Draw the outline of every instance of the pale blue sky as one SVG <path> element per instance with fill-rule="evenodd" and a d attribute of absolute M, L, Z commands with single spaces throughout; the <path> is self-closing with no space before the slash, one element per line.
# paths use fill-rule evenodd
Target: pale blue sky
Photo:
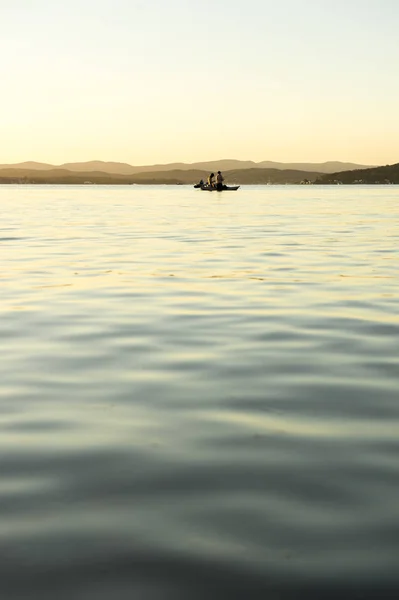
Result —
<path fill-rule="evenodd" d="M 95 159 L 125 161 L 134 164 L 226 158 L 292 161 L 350 160 L 372 165 L 399 162 L 399 41 L 399 3 L 395 0 L 245 0 L 68 0 L 0 0 L 1 37 L 0 42 L 0 74 L 3 88 L 0 96 L 1 134 L 0 163 L 36 160 L 55 163 Z"/>

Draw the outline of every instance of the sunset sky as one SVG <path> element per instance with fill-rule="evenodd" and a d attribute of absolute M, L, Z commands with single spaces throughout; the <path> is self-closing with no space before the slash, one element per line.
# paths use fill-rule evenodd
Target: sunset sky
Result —
<path fill-rule="evenodd" d="M 34 160 L 58 164 L 69 161 L 101 160 L 122 161 L 138 165 L 179 161 L 189 162 L 227 158 L 286 161 L 311 161 L 340 160 L 371 164 L 399 163 L 399 2 L 395 0 L 52 0 L 0 0 L 0 68 L 1 84 L 0 107 L 0 164 Z"/>

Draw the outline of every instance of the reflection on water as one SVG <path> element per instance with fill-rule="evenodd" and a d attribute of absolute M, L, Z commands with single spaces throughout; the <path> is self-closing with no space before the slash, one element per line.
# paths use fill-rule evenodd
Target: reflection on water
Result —
<path fill-rule="evenodd" d="M 234 194 L 206 195 L 187 187 L 101 187 L 3 186 L 0 190 L 1 301 L 0 306 L 0 528 L 1 538 L 0 587 L 2 599 L 59 600 L 231 598 L 383 598 L 399 595 L 399 361 L 399 192 L 396 187 L 249 187 Z"/>

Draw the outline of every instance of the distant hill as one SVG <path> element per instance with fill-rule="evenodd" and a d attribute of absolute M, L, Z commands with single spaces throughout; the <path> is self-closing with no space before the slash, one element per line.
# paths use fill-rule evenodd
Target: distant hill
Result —
<path fill-rule="evenodd" d="M 113 174 L 99 171 L 81 172 L 70 171 L 66 169 L 55 168 L 50 170 L 20 169 L 9 168 L 5 169 L 0 169 L 0 184 L 13 183 L 46 184 L 82 184 L 86 183 L 107 184 L 128 184 L 132 183 L 153 184 L 174 184 L 181 183 L 181 181 L 163 172 L 162 176 L 154 178 L 149 174 L 144 174 L 140 177 L 131 175 Z"/>
<path fill-rule="evenodd" d="M 314 163 L 285 163 L 269 161 L 258 162 L 229 159 L 221 159 L 223 160 L 192 163 L 175 163 L 140 166 L 134 166 L 127 163 L 98 161 L 67 163 L 60 165 L 56 165 L 34 162 L 27 162 L 15 164 L 0 165 L 0 169 L 9 168 L 15 168 L 41 170 L 65 169 L 75 172 L 99 172 L 112 174 L 133 175 L 138 173 L 159 172 L 182 170 L 190 171 L 195 170 L 210 172 L 219 170 L 226 171 L 248 169 L 260 169 L 295 170 L 307 171 L 321 173 L 334 173 L 348 170 L 370 168 L 370 165 L 360 165 L 353 163 L 336 162 Z"/>
<path fill-rule="evenodd" d="M 87 162 L 66 163 L 59 166 L 62 168 L 76 172 L 85 172 L 96 171 L 113 174 L 123 174 L 130 175 L 141 171 L 139 168 L 126 163 L 97 161 L 91 161 Z"/>
<path fill-rule="evenodd" d="M 0 170 L 0 183 L 24 183 L 75 184 L 91 183 L 104 184 L 195 184 L 201 179 L 206 179 L 209 171 L 193 169 L 189 170 L 152 171 L 128 175 L 116 173 L 112 174 L 100 171 L 78 172 L 60 168 L 46 170 L 32 169 L 7 168 Z M 254 169 L 237 169 L 229 171 L 224 171 L 226 182 L 241 184 L 271 184 L 300 183 L 303 179 L 315 180 L 320 173 L 310 171 L 267 169 L 252 168 Z"/>
<path fill-rule="evenodd" d="M 359 169 L 368 168 L 371 166 L 337 161 L 330 161 L 322 163 L 292 163 L 288 164 L 269 161 L 264 161 L 257 164 L 257 168 L 291 169 L 317 172 L 322 173 L 333 173 L 353 169 Z"/>
<path fill-rule="evenodd" d="M 48 170 L 56 168 L 52 165 L 46 163 L 42 163 L 33 161 L 27 161 L 29 162 L 25 162 L 14 164 L 6 164 L 0 165 L 0 169 L 5 169 L 14 168 L 25 169 L 44 170 Z"/>
<path fill-rule="evenodd" d="M 350 170 L 342 172 L 336 172 L 332 174 L 319 175 L 315 182 L 317 184 L 334 184 L 338 183 L 347 184 L 385 184 L 390 183 L 395 184 L 399 184 L 399 163 L 395 164 L 375 168 Z"/>

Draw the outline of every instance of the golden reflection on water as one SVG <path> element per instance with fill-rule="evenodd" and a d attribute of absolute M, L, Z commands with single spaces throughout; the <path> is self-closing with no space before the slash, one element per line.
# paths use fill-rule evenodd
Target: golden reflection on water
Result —
<path fill-rule="evenodd" d="M 357 439 L 372 441 L 382 439 L 395 441 L 399 434 L 399 423 L 380 422 L 372 423 L 367 418 L 363 421 L 358 419 L 354 422 L 344 422 L 340 419 L 335 422 L 330 419 L 327 424 L 323 419 L 311 418 L 301 421 L 297 415 L 292 420 L 288 417 L 269 414 L 249 414 L 244 412 L 218 411 L 213 410 L 209 412 L 200 412 L 196 415 L 198 419 L 214 423 L 218 422 L 227 426 L 231 424 L 236 426 L 240 431 L 247 430 L 255 434 L 280 435 L 286 435 L 295 438 L 302 438 L 310 439 L 319 438 L 324 440 Z"/>

